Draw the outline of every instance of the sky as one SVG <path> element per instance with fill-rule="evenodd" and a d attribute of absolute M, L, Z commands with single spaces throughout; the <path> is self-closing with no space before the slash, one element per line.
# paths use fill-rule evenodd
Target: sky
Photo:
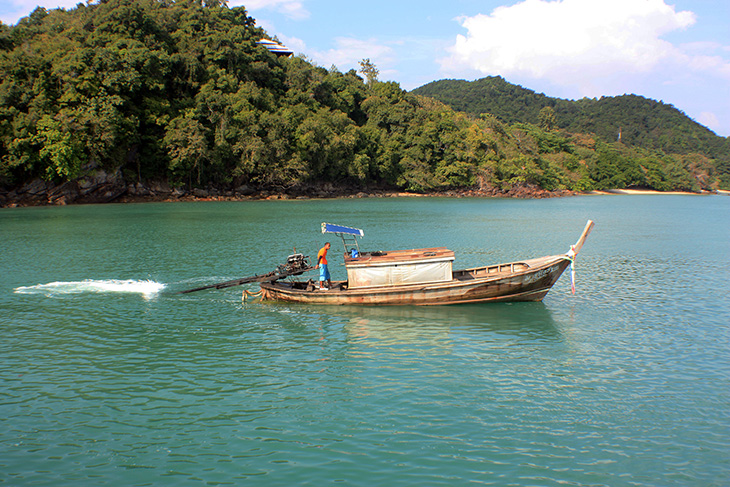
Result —
<path fill-rule="evenodd" d="M 380 81 L 394 81 L 407 91 L 438 79 L 475 79 L 498 75 L 507 81 L 552 97 L 569 99 L 636 94 L 670 104 L 721 136 L 730 135 L 730 0 L 370 0 L 366 1 L 318 0 L 228 0 L 228 7 L 244 6 L 261 27 L 293 51 L 320 66 L 345 71 L 359 68 L 359 61 L 369 59 L 377 66 Z M 0 0 L 0 21 L 12 25 L 39 5 L 48 8 L 72 8 L 81 0 Z"/>

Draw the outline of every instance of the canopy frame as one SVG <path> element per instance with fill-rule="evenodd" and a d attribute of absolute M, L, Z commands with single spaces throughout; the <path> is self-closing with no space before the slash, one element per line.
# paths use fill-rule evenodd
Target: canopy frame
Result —
<path fill-rule="evenodd" d="M 323 222 L 321 225 L 321 230 L 323 234 L 328 233 L 332 233 L 342 238 L 345 254 L 351 255 L 353 249 L 357 249 L 357 254 L 360 255 L 359 245 L 357 239 L 358 235 L 361 239 L 364 235 L 364 231 L 360 229 L 349 227 Z"/>

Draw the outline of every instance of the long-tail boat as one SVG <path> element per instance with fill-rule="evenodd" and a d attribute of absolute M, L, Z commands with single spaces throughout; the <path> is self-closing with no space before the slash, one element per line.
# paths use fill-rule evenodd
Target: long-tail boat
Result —
<path fill-rule="evenodd" d="M 344 261 L 347 272 L 347 281 L 333 281 L 330 289 L 320 289 L 312 279 L 306 280 L 293 278 L 284 272 L 265 279 L 259 279 L 263 300 L 269 300 L 330 305 L 446 305 L 468 303 L 526 301 L 541 301 L 564 272 L 573 262 L 594 224 L 589 220 L 577 242 L 567 253 L 499 264 L 452 271 L 454 252 L 443 247 L 377 252 L 360 251 L 357 238 L 365 236 L 363 230 L 322 222 L 322 233 L 332 233 L 341 237 L 345 248 Z M 313 269 L 301 254 L 296 254 L 287 260 L 297 271 L 294 275 Z"/>

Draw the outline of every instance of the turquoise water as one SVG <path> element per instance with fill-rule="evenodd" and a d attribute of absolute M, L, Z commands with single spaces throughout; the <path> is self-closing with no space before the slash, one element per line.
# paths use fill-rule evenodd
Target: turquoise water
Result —
<path fill-rule="evenodd" d="M 0 327 L 0 485 L 428 485 L 721 486 L 730 484 L 730 197 L 668 196 L 591 196 L 546 200 L 470 199 L 385 199 L 158 204 L 6 209 L 0 211 Z M 457 253 L 457 268 L 566 252 L 590 217 L 597 224 L 577 260 L 577 295 L 572 295 L 566 273 L 543 302 L 425 308 L 325 307 L 241 301 L 241 288 L 179 295 L 175 291 L 271 270 L 295 249 L 313 256 L 324 241 L 318 227 L 322 220 L 366 229 L 361 245 L 369 251 L 446 245 Z M 344 277 L 343 267 L 331 264 L 335 279 Z"/>

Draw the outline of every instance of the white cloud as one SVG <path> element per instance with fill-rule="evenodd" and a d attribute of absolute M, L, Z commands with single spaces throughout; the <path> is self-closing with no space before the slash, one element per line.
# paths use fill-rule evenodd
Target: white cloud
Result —
<path fill-rule="evenodd" d="M 687 65 L 695 71 L 703 71 L 716 73 L 726 78 L 730 79 L 730 63 L 723 57 L 715 55 L 697 55 L 688 60 Z"/>
<path fill-rule="evenodd" d="M 489 15 L 482 14 L 459 19 L 468 34 L 457 36 L 449 58 L 442 60 L 442 69 L 447 72 L 476 71 L 486 75 L 543 79 L 556 84 L 575 86 L 585 97 L 605 93 L 607 83 L 615 83 L 619 77 L 646 74 L 665 63 L 685 62 L 687 55 L 660 37 L 670 32 L 689 27 L 695 22 L 695 15 L 688 11 L 677 11 L 662 0 L 526 0 L 508 7 L 499 7 Z"/>
<path fill-rule="evenodd" d="M 279 33 L 276 37 L 288 48 L 297 53 L 304 53 L 306 50 L 306 44 L 303 40 L 296 37 L 287 36 Z"/>
<path fill-rule="evenodd" d="M 697 117 L 697 121 L 701 124 L 713 130 L 718 130 L 721 126 L 718 117 L 714 113 L 710 112 L 703 112 Z"/>
<path fill-rule="evenodd" d="M 49 10 L 59 8 L 72 9 L 79 3 L 84 3 L 80 0 L 4 0 L 0 6 L 0 20 L 4 23 L 10 25 L 16 24 L 20 19 L 29 15 L 37 7 L 43 7 Z"/>
<path fill-rule="evenodd" d="M 373 39 L 367 40 L 362 40 L 353 38 L 339 37 L 334 39 L 336 47 L 325 51 L 311 51 L 307 53 L 315 62 L 324 67 L 328 67 L 334 65 L 341 71 L 346 71 L 353 68 L 359 70 L 359 61 L 367 58 L 371 60 L 380 71 L 380 79 L 386 79 L 394 72 L 388 68 L 395 63 L 393 48 L 386 45 L 382 44 Z"/>
<path fill-rule="evenodd" d="M 298 0 L 236 0 L 227 2 L 229 7 L 244 6 L 249 13 L 258 10 L 273 10 L 286 16 L 294 20 L 303 20 L 310 17 L 310 12 L 304 6 L 303 2 Z"/>

